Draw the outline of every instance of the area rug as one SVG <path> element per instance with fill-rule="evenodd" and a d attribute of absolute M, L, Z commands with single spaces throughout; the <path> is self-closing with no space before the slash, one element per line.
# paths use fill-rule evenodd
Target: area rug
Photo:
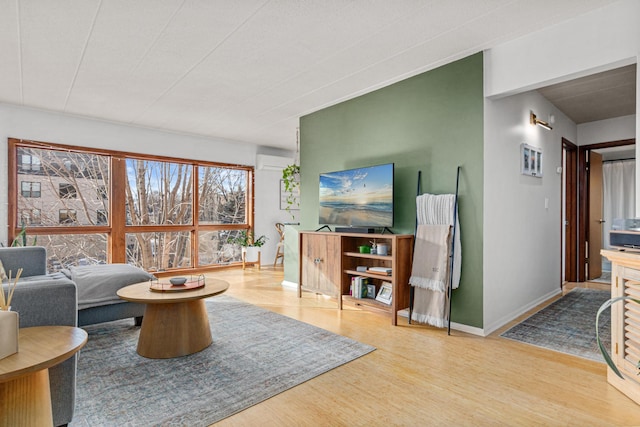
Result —
<path fill-rule="evenodd" d="M 89 336 L 88 343 L 79 353 L 75 412 L 71 426 L 147 426 L 170 425 L 207 426 L 330 370 L 371 352 L 376 348 L 226 296 L 220 296 L 206 302 L 212 330 L 213 344 L 199 353 L 174 359 L 148 359 L 137 355 L 136 348 L 139 330 L 130 319 L 86 327 Z"/>
<path fill-rule="evenodd" d="M 576 288 L 556 301 L 500 335 L 506 338 L 573 355 L 605 363 L 596 343 L 595 323 L 596 314 L 599 307 L 610 298 L 610 292 L 601 290 Z M 600 318 L 599 329 L 601 340 L 607 349 L 610 350 L 610 312 L 606 311 Z"/>

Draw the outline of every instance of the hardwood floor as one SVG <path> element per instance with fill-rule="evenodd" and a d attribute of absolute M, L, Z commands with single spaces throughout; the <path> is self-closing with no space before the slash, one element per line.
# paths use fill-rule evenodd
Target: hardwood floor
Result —
<path fill-rule="evenodd" d="M 499 331 L 485 339 L 453 330 L 449 337 L 444 330 L 401 322 L 395 328 L 388 317 L 350 308 L 338 312 L 335 301 L 307 292 L 299 300 L 295 291 L 281 288 L 282 269 L 250 268 L 246 270 L 225 270 L 210 275 L 231 282 L 228 295 L 374 346 L 378 350 L 282 393 L 220 422 L 215 426 L 391 426 L 441 425 L 454 426 L 521 426 L 542 425 L 619 426 L 640 425 L 640 407 L 607 383 L 605 364 L 555 352 L 500 338 Z"/>

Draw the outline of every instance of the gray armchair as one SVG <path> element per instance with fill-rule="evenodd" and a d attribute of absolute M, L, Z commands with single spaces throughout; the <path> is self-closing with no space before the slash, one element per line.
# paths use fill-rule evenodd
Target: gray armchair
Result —
<path fill-rule="evenodd" d="M 76 284 L 61 273 L 46 274 L 46 250 L 42 247 L 13 247 L 11 248 L 0 248 L 0 258 L 7 273 L 11 270 L 14 277 L 19 268 L 23 268 L 23 272 L 13 297 L 11 305 L 13 310 L 19 312 L 19 327 L 24 328 L 34 326 L 60 325 L 77 326 L 77 295 Z M 73 357 L 50 369 L 49 373 L 52 403 L 53 421 L 56 426 L 65 425 L 72 420 L 75 402 L 76 368 L 77 357 Z"/>

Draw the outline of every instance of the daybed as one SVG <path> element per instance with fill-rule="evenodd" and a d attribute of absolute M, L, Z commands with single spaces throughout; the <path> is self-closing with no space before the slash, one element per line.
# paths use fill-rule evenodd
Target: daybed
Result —
<path fill-rule="evenodd" d="M 23 271 L 11 303 L 12 310 L 19 313 L 19 327 L 54 325 L 81 326 L 132 317 L 141 319 L 145 306 L 120 300 L 115 294 L 114 286 L 123 286 L 151 279 L 153 276 L 135 267 L 119 264 L 76 267 L 63 272 L 47 273 L 46 269 L 47 261 L 46 250 L 42 247 L 13 247 L 0 249 L 0 259 L 6 272 L 12 271 L 14 277 L 20 267 Z M 49 370 L 54 425 L 58 426 L 68 424 L 73 416 L 75 397 L 76 356 Z"/>

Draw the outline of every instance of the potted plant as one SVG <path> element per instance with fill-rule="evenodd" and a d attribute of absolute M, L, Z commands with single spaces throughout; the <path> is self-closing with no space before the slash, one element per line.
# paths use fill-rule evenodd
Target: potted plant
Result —
<path fill-rule="evenodd" d="M 623 301 L 627 300 L 632 301 L 637 304 L 640 304 L 640 300 L 632 297 L 626 296 L 622 296 L 620 297 L 612 298 L 603 303 L 599 309 L 596 315 L 596 332 L 597 344 L 600 351 L 607 364 L 616 375 L 622 379 L 624 378 L 616 366 L 608 352 L 601 341 L 599 335 L 599 320 L 601 313 L 611 306 L 617 302 Z M 640 359 L 635 366 L 638 368 L 638 375 L 640 375 Z"/>
<path fill-rule="evenodd" d="M 21 246 L 27 246 L 27 233 L 26 224 L 23 222 L 21 225 L 21 229 L 12 242 L 10 246 L 12 247 Z M 36 246 L 37 242 L 37 236 L 34 236 L 32 244 L 34 246 Z M 0 243 L 0 246 L 4 246 L 4 244 Z"/>
<path fill-rule="evenodd" d="M 266 242 L 268 240 L 266 236 L 262 235 L 257 238 L 256 239 L 253 230 L 241 230 L 236 236 L 229 239 L 229 243 L 236 244 L 242 247 L 242 251 L 245 255 L 245 262 L 254 262 L 258 260 L 258 254 L 260 249 Z"/>

